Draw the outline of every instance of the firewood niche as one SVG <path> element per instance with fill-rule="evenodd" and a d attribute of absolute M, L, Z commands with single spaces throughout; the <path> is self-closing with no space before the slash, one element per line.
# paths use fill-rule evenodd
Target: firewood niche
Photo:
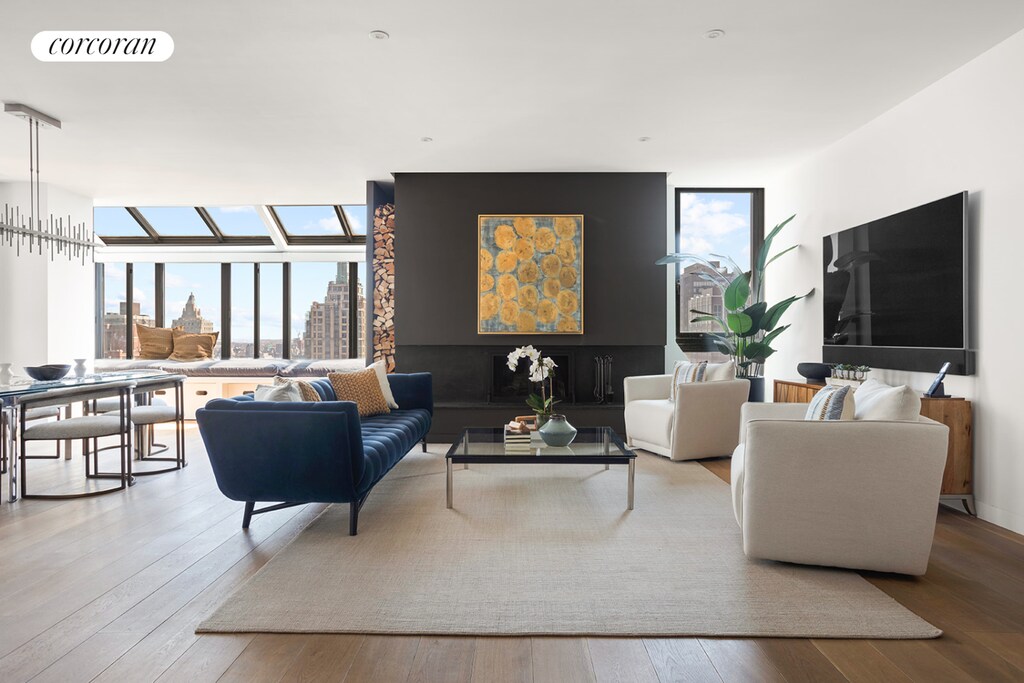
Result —
<path fill-rule="evenodd" d="M 377 207 L 374 212 L 373 227 L 373 243 L 374 247 L 372 265 L 374 278 L 373 301 L 373 318 L 372 341 L 374 361 L 384 360 L 387 372 L 393 372 L 396 366 L 395 350 L 394 305 L 394 246 L 395 208 L 394 204 L 389 203 Z"/>

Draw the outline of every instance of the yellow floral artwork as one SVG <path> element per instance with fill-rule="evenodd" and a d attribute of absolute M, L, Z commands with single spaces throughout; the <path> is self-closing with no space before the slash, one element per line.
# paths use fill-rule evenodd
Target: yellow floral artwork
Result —
<path fill-rule="evenodd" d="M 478 334 L 583 334 L 583 215 L 479 215 L 478 220 Z"/>

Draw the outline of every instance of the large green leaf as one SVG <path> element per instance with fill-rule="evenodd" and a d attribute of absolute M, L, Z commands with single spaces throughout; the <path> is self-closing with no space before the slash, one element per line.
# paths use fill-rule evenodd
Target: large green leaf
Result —
<path fill-rule="evenodd" d="M 735 313 L 731 312 L 727 314 L 728 329 L 738 335 L 743 336 L 750 332 L 753 327 L 753 321 L 750 316 L 742 312 Z"/>
<path fill-rule="evenodd" d="M 783 325 L 785 326 L 779 327 L 768 333 L 761 339 L 761 342 L 768 345 L 777 337 L 792 325 Z"/>
<path fill-rule="evenodd" d="M 778 324 L 782 316 L 793 303 L 810 295 L 813 291 L 813 289 L 805 295 L 799 296 L 792 296 L 768 308 L 762 318 L 760 328 L 767 332 L 772 331 Z"/>
<path fill-rule="evenodd" d="M 760 331 L 760 326 L 761 320 L 766 311 L 767 305 L 765 302 L 758 302 L 744 309 L 743 313 L 751 318 L 752 323 L 750 329 L 743 333 L 738 333 L 744 336 L 752 336 L 756 334 Z"/>
<path fill-rule="evenodd" d="M 691 323 L 706 322 L 714 322 L 722 327 L 723 330 L 727 329 L 725 324 L 722 319 L 716 316 L 705 315 L 701 315 L 695 317 L 690 320 Z"/>
<path fill-rule="evenodd" d="M 768 260 L 765 265 L 765 268 L 773 262 L 782 256 L 791 251 L 798 248 L 800 245 L 794 245 L 780 252 Z"/>
<path fill-rule="evenodd" d="M 734 346 L 730 342 L 724 341 L 720 339 L 713 339 L 713 343 L 719 351 L 725 355 L 729 355 L 730 356 L 735 355 L 736 351 Z"/>
<path fill-rule="evenodd" d="M 726 309 L 730 311 L 740 311 L 744 309 L 750 293 L 750 273 L 746 272 L 738 275 L 725 290 L 723 296 L 723 303 Z"/>
<path fill-rule="evenodd" d="M 795 218 L 795 214 L 776 226 L 766 236 L 757 256 L 756 265 L 756 269 L 759 274 L 763 274 L 763 272 L 767 263 L 772 241 L 787 224 Z"/>
<path fill-rule="evenodd" d="M 762 342 L 752 342 L 745 347 L 744 352 L 744 357 L 754 362 L 762 362 L 770 356 L 776 351 Z"/>

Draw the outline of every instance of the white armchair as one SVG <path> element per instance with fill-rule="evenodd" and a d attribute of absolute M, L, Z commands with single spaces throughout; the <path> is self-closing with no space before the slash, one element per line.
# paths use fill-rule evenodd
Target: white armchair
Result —
<path fill-rule="evenodd" d="M 629 376 L 624 379 L 624 391 L 626 438 L 629 445 L 677 460 L 687 460 L 730 455 L 738 443 L 740 410 L 749 395 L 749 381 L 744 379 L 684 384 L 678 385 L 676 401 L 671 400 L 672 375 Z"/>
<path fill-rule="evenodd" d="M 753 558 L 917 575 L 925 574 L 932 544 L 947 448 L 948 427 L 923 417 L 915 422 L 863 421 L 824 422 L 803 420 L 805 404 L 746 404 L 743 409 L 741 442 L 733 454 L 731 482 L 735 515 L 742 530 L 744 553 Z"/>

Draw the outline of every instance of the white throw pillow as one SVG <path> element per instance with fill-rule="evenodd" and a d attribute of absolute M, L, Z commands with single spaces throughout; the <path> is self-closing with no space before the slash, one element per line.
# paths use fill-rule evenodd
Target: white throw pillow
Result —
<path fill-rule="evenodd" d="M 918 421 L 921 409 L 921 401 L 916 392 L 905 385 L 894 387 L 875 379 L 869 379 L 856 389 L 856 404 L 855 419 L 860 420 L 893 421 Z"/>
<path fill-rule="evenodd" d="M 302 399 L 299 387 L 292 383 L 288 383 L 274 386 L 268 385 L 258 385 L 255 390 L 254 395 L 255 400 L 259 401 L 282 402 L 301 402 Z"/>
<path fill-rule="evenodd" d="M 376 361 L 370 365 L 375 371 L 381 387 L 381 390 L 390 409 L 398 409 L 399 407 L 395 400 L 387 377 L 386 367 L 384 361 Z"/>
<path fill-rule="evenodd" d="M 708 363 L 705 375 L 705 381 L 730 381 L 736 379 L 736 366 L 735 361 L 731 361 L 720 363 Z"/>

